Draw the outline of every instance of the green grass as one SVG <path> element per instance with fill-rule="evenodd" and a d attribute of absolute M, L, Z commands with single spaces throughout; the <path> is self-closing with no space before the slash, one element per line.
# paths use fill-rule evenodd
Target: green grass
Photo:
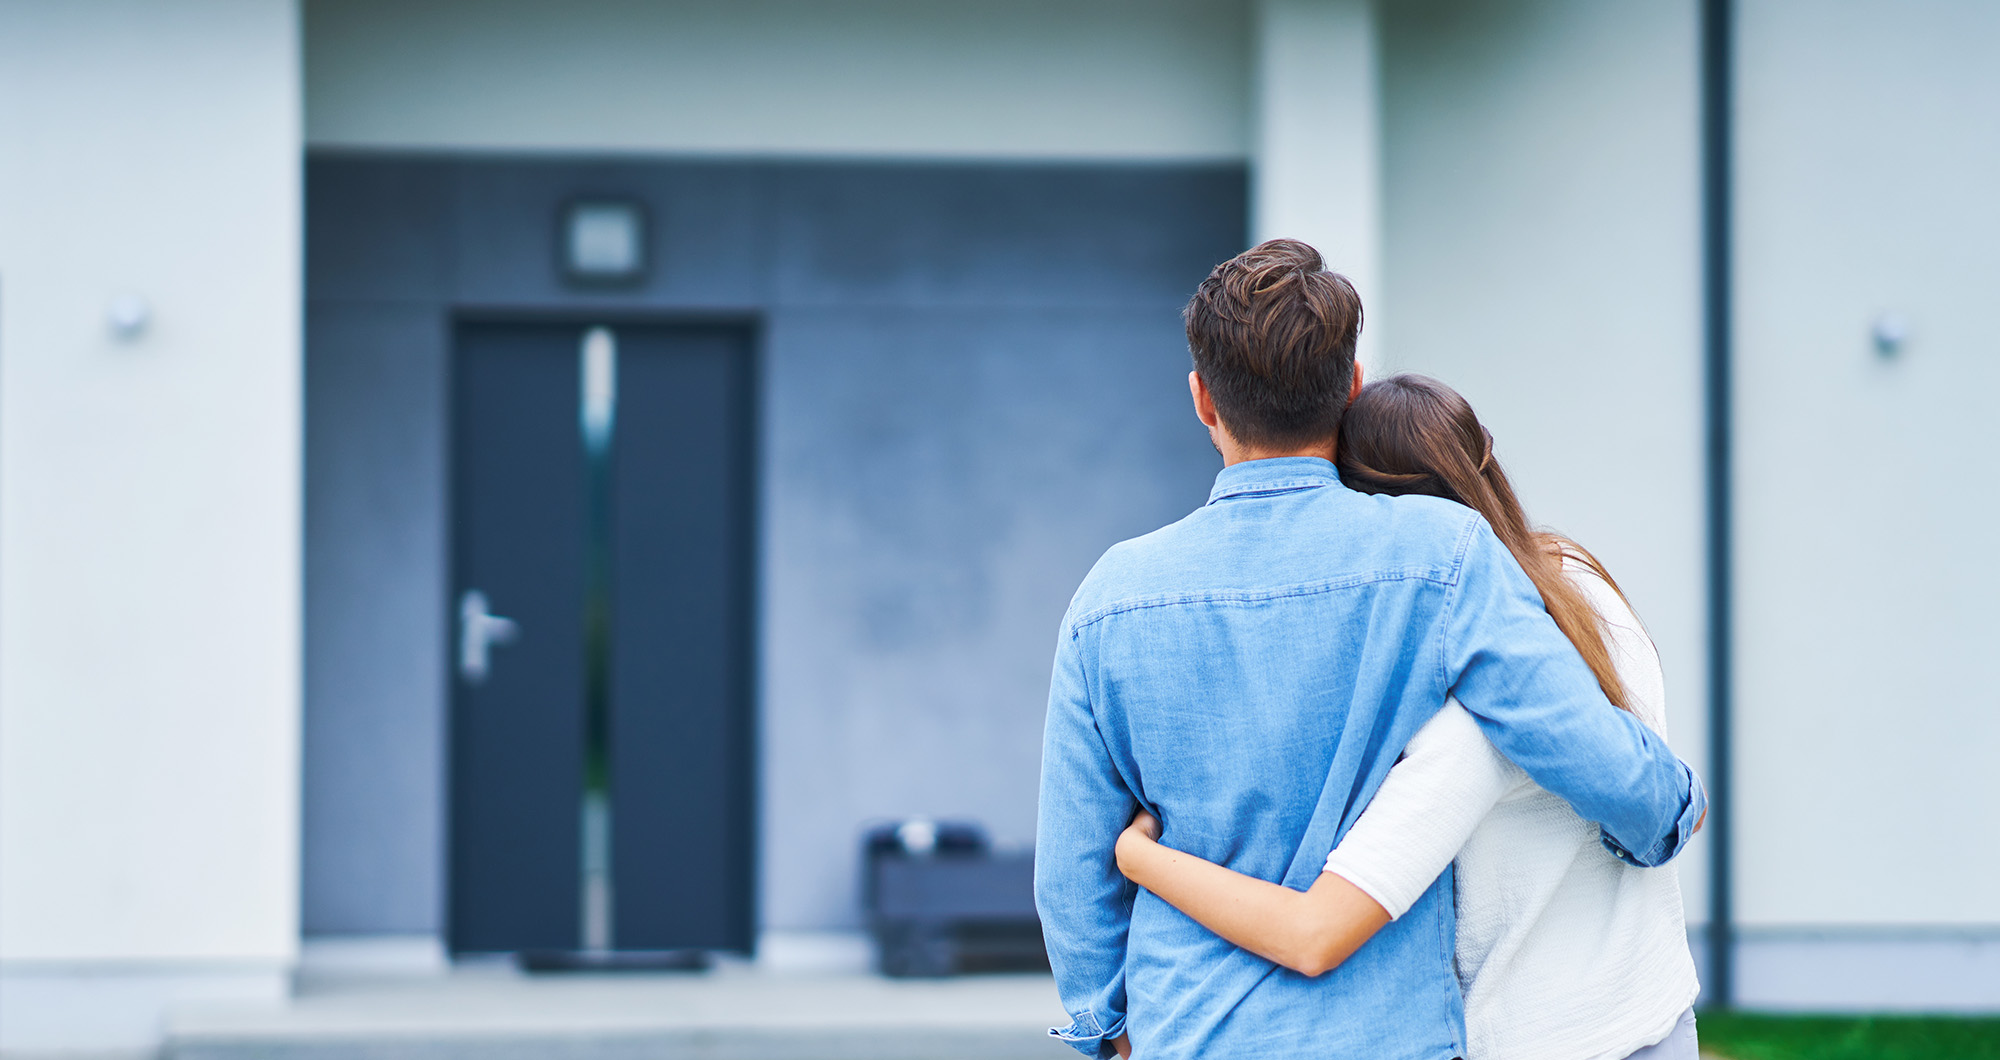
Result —
<path fill-rule="evenodd" d="M 1904 1017 L 1792 1017 L 1715 1012 L 1699 1015 L 1699 1035 L 1703 1051 L 1734 1060 L 2000 1060 L 2000 1018 Z"/>

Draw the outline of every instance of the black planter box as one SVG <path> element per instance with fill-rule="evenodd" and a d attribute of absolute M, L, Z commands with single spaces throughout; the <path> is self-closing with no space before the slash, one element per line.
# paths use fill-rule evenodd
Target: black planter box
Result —
<path fill-rule="evenodd" d="M 926 852 L 909 852 L 888 828 L 871 834 L 868 845 L 866 899 L 881 972 L 893 977 L 932 977 L 966 973 L 1045 970 L 1049 967 L 1033 896 L 1033 856 L 1031 852 L 992 852 L 976 830 L 949 826 L 938 829 L 938 841 Z"/>

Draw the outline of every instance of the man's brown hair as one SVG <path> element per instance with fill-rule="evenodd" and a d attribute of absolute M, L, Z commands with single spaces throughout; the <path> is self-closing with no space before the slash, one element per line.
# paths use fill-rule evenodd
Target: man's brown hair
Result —
<path fill-rule="evenodd" d="M 1361 300 L 1349 280 L 1326 269 L 1317 250 L 1298 240 L 1274 238 L 1217 266 L 1199 287 L 1183 313 L 1195 368 L 1210 392 L 1223 425 L 1237 442 L 1255 448 L 1289 448 L 1334 438 L 1349 397 L 1362 315 Z"/>

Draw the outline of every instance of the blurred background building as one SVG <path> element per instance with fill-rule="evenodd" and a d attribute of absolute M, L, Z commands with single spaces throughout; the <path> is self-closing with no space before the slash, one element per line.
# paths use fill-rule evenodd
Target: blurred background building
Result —
<path fill-rule="evenodd" d="M 863 966 L 858 850 L 866 826 L 908 815 L 983 821 L 1003 847 L 1031 842 L 1047 659 L 1068 594 L 1102 549 L 1200 505 L 1217 464 L 1186 405 L 1179 306 L 1209 267 L 1263 236 L 1307 238 L 1366 298 L 1368 371 L 1424 370 L 1462 388 L 1486 418 L 1534 516 L 1589 544 L 1621 579 L 1666 658 L 1676 748 L 1706 766 L 1709 667 L 1701 8 L 1697 0 L 747 0 L 733 3 L 486 0 L 0 0 L 0 1047 L 143 1044 L 171 1003 L 282 996 L 301 956 L 440 967 L 449 952 L 583 945 L 740 948 L 775 966 Z M 1751 1007 L 2000 1008 L 2000 770 L 1993 681 L 2000 278 L 2000 7 L 1974 0 L 1738 0 L 1734 21 L 1731 805 L 1734 1001 Z M 1698 943 L 1712 908 L 1706 845 L 1680 863 Z M 584 847 L 611 858 L 589 882 L 575 868 Z"/>

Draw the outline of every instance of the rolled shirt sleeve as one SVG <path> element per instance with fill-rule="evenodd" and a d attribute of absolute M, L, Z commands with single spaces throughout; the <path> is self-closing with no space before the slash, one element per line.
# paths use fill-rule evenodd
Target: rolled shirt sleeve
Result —
<path fill-rule="evenodd" d="M 1035 894 L 1056 985 L 1071 1025 L 1050 1031 L 1088 1057 L 1113 1056 L 1109 1041 L 1124 1033 L 1126 1012 L 1124 965 L 1135 888 L 1117 871 L 1113 845 L 1138 805 L 1113 762 L 1095 722 L 1075 635 L 1066 620 L 1056 656 L 1045 730 L 1035 865 Z"/>
<path fill-rule="evenodd" d="M 1641 867 L 1656 867 L 1668 863 L 1683 850 L 1701 822 L 1707 807 L 1707 798 L 1700 777 L 1689 768 L 1687 808 L 1680 816 L 1672 833 L 1641 851 L 1636 852 L 1628 850 L 1607 834 L 1601 834 L 1601 842 L 1614 856 L 1625 863 Z"/>
<path fill-rule="evenodd" d="M 1641 866 L 1661 866 L 1681 852 L 1706 806 L 1705 795 L 1693 771 L 1673 754 L 1662 737 L 1607 701 L 1591 670 L 1548 614 L 1535 587 L 1483 520 L 1474 518 L 1462 545 L 1463 557 L 1445 609 L 1442 661 L 1445 685 L 1475 719 L 1496 748 L 1545 789 L 1565 800 L 1579 815 L 1600 825 L 1606 846 L 1623 861 Z"/>

